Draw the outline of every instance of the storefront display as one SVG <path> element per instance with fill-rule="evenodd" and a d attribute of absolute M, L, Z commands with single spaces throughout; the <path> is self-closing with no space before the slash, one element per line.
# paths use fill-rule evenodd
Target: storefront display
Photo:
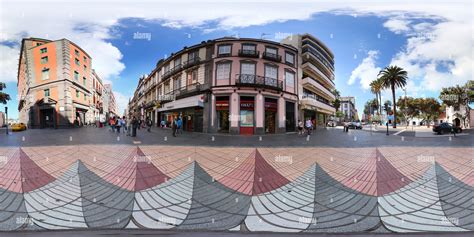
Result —
<path fill-rule="evenodd" d="M 267 98 L 265 98 L 265 133 L 275 133 L 276 129 L 276 125 L 277 107 L 277 99 Z"/>
<path fill-rule="evenodd" d="M 221 97 L 216 97 L 216 104 L 217 124 L 217 128 L 219 132 L 229 132 L 229 124 L 230 126 L 229 119 L 229 97 L 227 96 L 219 96 Z"/>
<path fill-rule="evenodd" d="M 254 134 L 254 120 L 255 122 L 254 113 L 254 97 L 241 97 L 240 104 L 240 134 L 246 135 L 250 135 Z"/>

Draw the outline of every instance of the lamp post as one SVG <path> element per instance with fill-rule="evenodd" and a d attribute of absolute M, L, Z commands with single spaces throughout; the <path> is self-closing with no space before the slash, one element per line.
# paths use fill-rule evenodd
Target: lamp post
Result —
<path fill-rule="evenodd" d="M 9 134 L 8 131 L 8 107 L 5 106 L 6 121 L 6 134 L 8 135 Z"/>
<path fill-rule="evenodd" d="M 384 105 L 387 116 L 386 127 L 386 134 L 388 137 L 389 133 L 389 129 L 388 124 L 389 126 L 388 119 L 388 103 L 385 103 Z"/>

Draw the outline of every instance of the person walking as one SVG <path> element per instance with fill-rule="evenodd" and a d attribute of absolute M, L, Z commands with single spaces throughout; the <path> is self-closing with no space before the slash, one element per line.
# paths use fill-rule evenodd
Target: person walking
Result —
<path fill-rule="evenodd" d="M 182 121 L 181 117 L 178 117 L 177 122 L 177 132 L 178 134 L 182 134 Z"/>
<path fill-rule="evenodd" d="M 111 117 L 109 120 L 110 131 L 115 132 L 115 117 Z"/>
<path fill-rule="evenodd" d="M 172 133 L 174 137 L 176 137 L 177 125 L 177 119 L 175 118 L 173 118 L 172 125 L 171 124 L 172 128 Z"/>
<path fill-rule="evenodd" d="M 150 118 L 147 118 L 146 123 L 147 127 L 147 131 L 150 132 L 151 132 L 152 122 Z"/>
<path fill-rule="evenodd" d="M 131 122 L 132 128 L 132 137 L 136 137 L 137 129 L 139 125 L 137 118 L 134 115 Z"/>
<path fill-rule="evenodd" d="M 127 119 L 125 120 L 126 126 L 126 134 L 127 136 L 131 136 L 131 129 L 132 131 L 131 124 L 131 119 Z"/>
<path fill-rule="evenodd" d="M 117 133 L 121 134 L 120 133 L 121 127 L 122 125 L 120 116 L 119 118 L 118 116 L 115 120 L 116 128 Z"/>
<path fill-rule="evenodd" d="M 311 119 L 309 117 L 306 121 L 305 127 L 307 132 L 307 135 L 311 135 L 312 123 Z"/>
<path fill-rule="evenodd" d="M 300 120 L 298 120 L 298 135 L 303 135 L 303 131 L 304 123 Z"/>

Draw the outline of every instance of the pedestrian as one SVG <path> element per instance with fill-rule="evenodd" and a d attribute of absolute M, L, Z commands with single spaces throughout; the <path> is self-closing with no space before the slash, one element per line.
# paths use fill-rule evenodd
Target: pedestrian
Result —
<path fill-rule="evenodd" d="M 178 117 L 177 122 L 177 132 L 178 134 L 182 134 L 182 121 L 181 117 Z"/>
<path fill-rule="evenodd" d="M 111 117 L 109 120 L 110 131 L 115 132 L 115 117 Z"/>
<path fill-rule="evenodd" d="M 172 125 L 171 123 L 172 128 L 172 132 L 174 137 L 176 137 L 177 126 L 177 122 L 176 118 L 173 118 Z"/>
<path fill-rule="evenodd" d="M 131 119 L 128 119 L 125 121 L 126 125 L 127 130 L 126 128 L 126 134 L 127 136 L 131 136 L 131 129 L 132 131 L 131 126 Z"/>
<path fill-rule="evenodd" d="M 161 120 L 161 128 L 165 128 L 166 126 L 166 124 L 164 120 Z"/>
<path fill-rule="evenodd" d="M 132 135 L 130 136 L 135 137 L 136 137 L 137 129 L 139 125 L 139 123 L 136 117 L 134 115 L 131 122 L 132 128 Z"/>
<path fill-rule="evenodd" d="M 311 119 L 309 117 L 306 121 L 305 128 L 306 126 L 307 135 L 311 135 L 312 123 Z"/>
<path fill-rule="evenodd" d="M 300 120 L 298 120 L 298 132 L 299 130 L 298 135 L 303 135 L 303 131 L 304 123 Z"/>
<path fill-rule="evenodd" d="M 115 121 L 117 133 L 121 134 L 120 133 L 120 130 L 122 125 L 120 119 L 121 121 L 120 117 L 116 117 L 118 118 L 115 118 Z"/>
<path fill-rule="evenodd" d="M 120 121 L 121 125 L 121 126 L 123 129 L 123 133 L 126 133 L 127 131 L 128 130 L 125 116 L 124 115 Z"/>
<path fill-rule="evenodd" d="M 152 122 L 150 118 L 147 118 L 146 123 L 147 127 L 147 131 L 150 132 L 151 132 Z"/>
<path fill-rule="evenodd" d="M 139 131 L 142 125 L 142 119 L 138 119 L 138 129 Z"/>

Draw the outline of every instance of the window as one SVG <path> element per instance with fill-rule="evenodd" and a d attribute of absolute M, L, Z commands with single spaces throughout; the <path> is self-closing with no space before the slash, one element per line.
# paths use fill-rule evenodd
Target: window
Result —
<path fill-rule="evenodd" d="M 42 45 L 42 43 L 36 43 L 36 46 L 38 46 Z"/>
<path fill-rule="evenodd" d="M 84 66 L 84 72 L 88 71 L 87 70 L 87 66 L 85 64 Z"/>
<path fill-rule="evenodd" d="M 242 50 L 245 51 L 256 51 L 256 45 L 252 44 L 243 44 L 242 46 Z"/>
<path fill-rule="evenodd" d="M 285 82 L 287 87 L 295 87 L 295 74 L 294 72 L 286 71 L 285 74 Z"/>
<path fill-rule="evenodd" d="M 188 61 L 192 62 L 198 58 L 198 51 L 193 51 L 195 52 L 190 52 L 188 55 Z"/>
<path fill-rule="evenodd" d="M 179 57 L 175 59 L 174 62 L 174 67 L 177 67 L 181 65 L 181 57 Z"/>
<path fill-rule="evenodd" d="M 47 48 L 45 47 L 46 48 L 41 48 L 40 51 L 40 53 L 47 53 Z"/>
<path fill-rule="evenodd" d="M 77 80 L 79 79 L 79 73 L 76 71 L 74 71 L 74 79 Z"/>
<path fill-rule="evenodd" d="M 255 75 L 256 66 L 255 63 L 242 63 L 241 66 L 241 74 L 244 74 Z"/>
<path fill-rule="evenodd" d="M 269 54 L 278 55 L 277 49 L 275 48 L 270 47 L 266 47 L 265 50 L 266 53 Z"/>
<path fill-rule="evenodd" d="M 78 56 L 79 56 L 79 52 L 76 48 L 74 51 L 75 51 L 75 55 Z"/>
<path fill-rule="evenodd" d="M 222 45 L 218 46 L 218 55 L 230 55 L 231 53 L 231 45 Z"/>
<path fill-rule="evenodd" d="M 80 93 L 79 90 L 76 90 L 76 97 L 79 98 L 80 97 Z"/>
<path fill-rule="evenodd" d="M 48 62 L 48 57 L 46 56 L 42 57 L 41 58 L 41 64 L 44 64 Z"/>
<path fill-rule="evenodd" d="M 276 79 L 278 78 L 278 67 L 270 65 L 265 65 L 265 77 Z"/>
<path fill-rule="evenodd" d="M 84 99 L 86 102 L 88 98 L 87 94 L 84 93 Z"/>
<path fill-rule="evenodd" d="M 180 78 L 176 78 L 175 80 L 174 78 L 173 84 L 174 90 L 176 90 L 181 88 L 181 80 Z"/>
<path fill-rule="evenodd" d="M 226 80 L 230 79 L 231 67 L 231 63 L 229 62 L 225 63 L 221 63 L 217 64 L 217 68 L 216 79 L 219 80 Z"/>
<path fill-rule="evenodd" d="M 75 58 L 75 64 L 79 66 L 80 64 L 80 63 L 79 59 Z"/>
<path fill-rule="evenodd" d="M 86 62 L 87 62 L 87 57 L 85 56 L 83 56 L 83 61 Z"/>
<path fill-rule="evenodd" d="M 285 58 L 285 62 L 289 64 L 293 64 L 291 65 L 295 64 L 295 61 L 294 54 L 287 52 L 286 51 Z"/>
<path fill-rule="evenodd" d="M 49 69 L 43 69 L 42 72 L 42 80 L 48 80 L 49 78 Z"/>
<path fill-rule="evenodd" d="M 86 86 L 86 81 L 87 81 L 86 77 L 83 77 L 83 85 Z"/>
<path fill-rule="evenodd" d="M 50 95 L 50 90 L 49 89 L 45 89 L 44 92 L 44 97 L 49 97 Z"/>

